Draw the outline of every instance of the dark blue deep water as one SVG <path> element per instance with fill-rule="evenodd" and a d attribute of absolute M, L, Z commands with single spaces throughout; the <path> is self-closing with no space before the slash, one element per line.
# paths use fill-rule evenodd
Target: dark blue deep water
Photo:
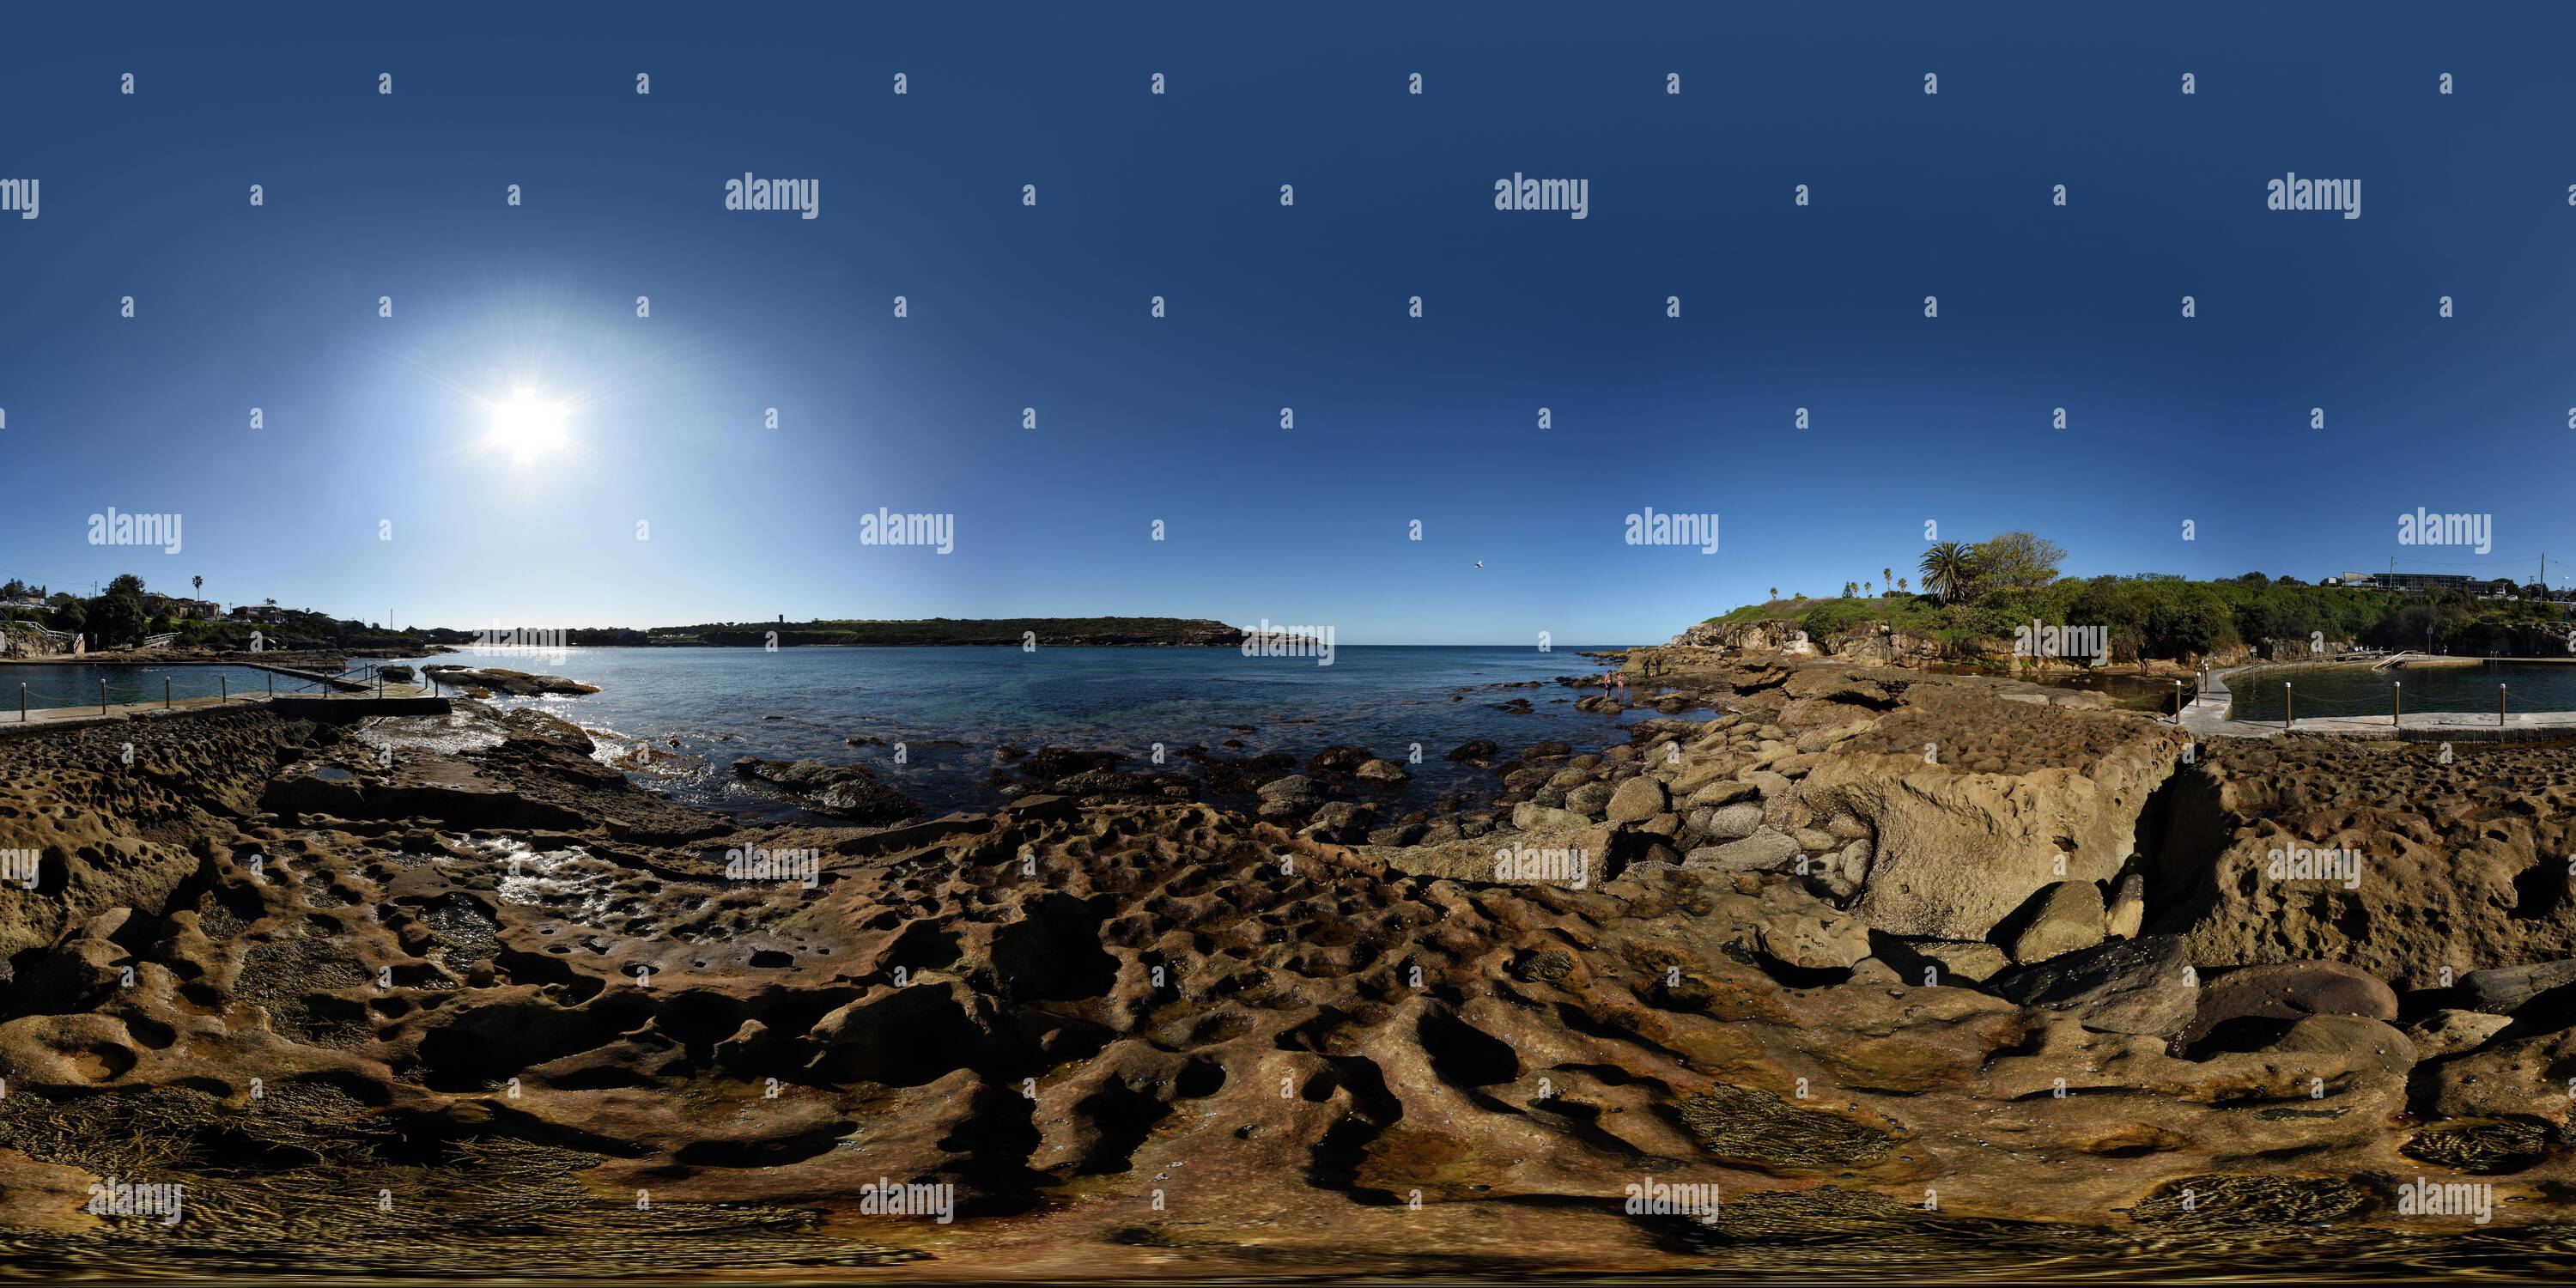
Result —
<path fill-rule="evenodd" d="M 1599 689 L 1567 689 L 1555 677 L 1600 673 L 1581 648 L 1341 646 L 1328 667 L 1310 658 L 1247 658 L 1235 649 L 1008 648 L 573 649 L 558 653 L 461 652 L 429 661 L 557 674 L 601 687 L 597 695 L 523 700 L 613 739 L 612 752 L 641 740 L 706 761 L 713 772 L 668 782 L 674 794 L 699 805 L 761 810 L 766 802 L 734 781 L 729 766 L 739 756 L 867 763 L 905 791 L 942 809 L 991 805 L 989 778 L 1002 744 L 1117 750 L 1133 757 L 1122 768 L 1151 769 L 1154 744 L 1163 744 L 1171 769 L 1189 768 L 1172 752 L 1194 743 L 1231 757 L 1281 749 L 1302 759 L 1330 745 L 1352 745 L 1400 762 L 1422 748 L 1407 799 L 1498 788 L 1493 773 L 1447 762 L 1442 754 L 1471 738 L 1492 738 L 1508 751 L 1546 739 L 1595 750 L 1627 741 L 1620 725 L 1652 711 L 1609 716 L 1573 710 L 1573 699 Z M 895 765 L 891 746 L 849 746 L 851 736 L 906 743 L 909 764 Z M 1526 715 L 1498 709 L 1517 697 L 1529 701 Z M 1493 686 L 1539 680 L 1537 689 Z"/>

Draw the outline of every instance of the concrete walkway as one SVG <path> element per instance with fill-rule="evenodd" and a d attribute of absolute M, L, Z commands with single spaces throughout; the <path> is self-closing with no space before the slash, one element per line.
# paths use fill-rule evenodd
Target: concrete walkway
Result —
<path fill-rule="evenodd" d="M 208 697 L 109 705 L 104 711 L 97 705 L 30 709 L 22 720 L 17 712 L 0 713 L 0 737 L 19 730 L 55 729 L 160 717 L 166 714 L 264 706 L 272 701 L 271 694 L 234 694 L 228 698 Z M 430 708 L 406 709 L 414 704 L 433 700 L 430 689 L 420 686 L 386 684 L 383 691 L 384 707 L 379 711 L 374 693 L 325 698 L 310 694 L 281 694 L 274 697 L 281 711 L 307 717 L 319 708 L 345 708 L 353 714 L 417 714 Z"/>

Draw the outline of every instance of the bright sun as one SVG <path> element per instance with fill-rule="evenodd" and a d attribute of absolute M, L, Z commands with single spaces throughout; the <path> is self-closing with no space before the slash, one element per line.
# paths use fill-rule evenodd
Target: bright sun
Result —
<path fill-rule="evenodd" d="M 549 401 L 527 392 L 520 392 L 494 408 L 492 426 L 487 442 L 508 450 L 522 463 L 561 450 L 567 441 L 563 426 L 568 412 L 562 404 Z"/>

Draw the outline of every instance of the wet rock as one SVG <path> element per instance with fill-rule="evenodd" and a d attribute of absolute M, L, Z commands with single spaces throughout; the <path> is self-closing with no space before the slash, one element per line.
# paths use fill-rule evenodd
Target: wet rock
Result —
<path fill-rule="evenodd" d="M 1482 764 L 1494 760 L 1500 753 L 1499 745 L 1489 739 L 1478 738 L 1462 743 L 1445 754 L 1443 758 L 1457 762 Z"/>
<path fill-rule="evenodd" d="M 1367 840 L 1368 825 L 1375 813 L 1374 807 L 1363 804 L 1345 801 L 1330 801 L 1317 808 L 1308 824 L 1300 833 L 1321 840 L 1346 844 L 1357 844 Z"/>
<path fill-rule="evenodd" d="M 1368 833 L 1367 844 L 1383 846 L 1407 846 L 1415 844 L 1422 840 L 1429 830 L 1425 824 L 1418 822 L 1407 822 L 1374 829 Z"/>
<path fill-rule="evenodd" d="M 2446 1009 L 2437 1011 L 2408 1027 L 2406 1031 L 2421 1057 L 2429 1060 L 2476 1049 L 2512 1024 L 2511 1017 L 2472 1010 Z"/>
<path fill-rule="evenodd" d="M 2418 1052 L 2406 1035 L 2381 1020 L 2345 1014 L 2318 1014 L 2295 1021 L 2282 1036 L 2265 1049 L 2273 1053 L 2342 1056 L 2360 1067 L 2401 1075 L 2418 1062 Z"/>
<path fill-rule="evenodd" d="M 2193 1023 L 2200 990 L 2186 982 L 2183 941 L 2175 935 L 2150 935 L 2078 951 L 1998 976 L 1992 982 L 1999 994 L 2018 1004 L 2069 1015 L 2090 1030 L 2171 1038 Z"/>
<path fill-rule="evenodd" d="M 784 761 L 744 757 L 733 762 L 736 775 L 773 787 L 794 803 L 816 811 L 868 824 L 893 823 L 919 814 L 922 806 L 897 790 L 878 781 L 873 771 L 864 765 L 828 765 L 815 760 Z"/>
<path fill-rule="evenodd" d="M 1770 1170 L 1815 1170 L 1836 1169 L 1871 1163 L 1887 1155 L 1895 1143 L 1887 1133 L 1826 1111 L 1800 1109 L 1772 1093 L 1721 1085 L 1706 1094 L 1685 1099 L 1675 1107 L 1679 1119 L 1706 1151 L 1723 1161 Z"/>
<path fill-rule="evenodd" d="M 1127 753 L 1104 750 L 1084 750 L 1050 745 L 1028 756 L 1019 766 L 1021 772 L 1035 779 L 1051 782 L 1080 773 L 1111 768 L 1129 759 Z"/>
<path fill-rule="evenodd" d="M 2178 1040 L 2188 1046 L 2235 1020 L 2295 1021 L 2312 1015 L 2352 1015 L 2380 1021 L 2395 1020 L 2399 1006 L 2393 989 L 2372 975 L 2339 962 L 2309 961 L 2249 966 L 2203 982 L 2192 1025 Z"/>
<path fill-rule="evenodd" d="M 2527 965 L 2473 970 L 2460 978 L 2459 985 L 2470 1009 L 2495 1014 L 2509 1014 L 2541 994 L 2576 983 L 2576 959 Z"/>
<path fill-rule="evenodd" d="M 1354 772 L 1355 777 L 1363 781 L 1382 784 L 1399 784 L 1409 780 L 1410 774 L 1401 764 L 1389 760 L 1373 758 L 1360 764 Z"/>
<path fill-rule="evenodd" d="M 536 674 L 497 668 L 476 669 L 454 664 L 430 664 L 423 667 L 424 674 L 448 686 L 482 690 L 514 696 L 577 695 L 598 693 L 598 687 L 557 676 Z"/>

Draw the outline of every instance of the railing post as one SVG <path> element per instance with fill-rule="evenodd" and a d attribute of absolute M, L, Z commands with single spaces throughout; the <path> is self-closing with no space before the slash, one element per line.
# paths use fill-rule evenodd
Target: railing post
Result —
<path fill-rule="evenodd" d="M 108 713 L 107 691 L 107 681 L 103 678 L 99 681 L 100 693 L 100 706 L 102 717 Z"/>
<path fill-rule="evenodd" d="M 2284 682 L 2284 731 L 2292 730 L 2293 724 L 2291 682 Z"/>
<path fill-rule="evenodd" d="M 219 703 L 228 703 L 228 677 L 219 672 Z"/>
<path fill-rule="evenodd" d="M 2507 685 L 2499 683 L 2499 692 L 2498 723 L 2501 729 L 2506 723 L 2506 705 Z"/>
<path fill-rule="evenodd" d="M 172 682 L 170 677 L 165 676 L 165 710 L 172 710 Z"/>
<path fill-rule="evenodd" d="M 19 685 L 20 691 L 21 722 L 25 724 L 28 720 L 28 701 L 25 682 Z"/>
<path fill-rule="evenodd" d="M 2393 704 L 2392 723 L 2393 727 L 2402 728 L 2402 681 L 2394 681 L 2393 686 Z"/>

